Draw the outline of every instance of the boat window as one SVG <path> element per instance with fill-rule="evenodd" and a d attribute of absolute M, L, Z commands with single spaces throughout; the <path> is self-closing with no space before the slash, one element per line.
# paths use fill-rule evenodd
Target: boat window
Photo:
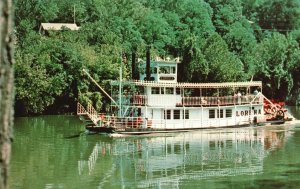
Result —
<path fill-rule="evenodd" d="M 150 69 L 152 74 L 157 74 L 157 67 L 151 67 Z"/>
<path fill-rule="evenodd" d="M 161 87 L 160 89 L 161 93 L 159 94 L 164 94 L 164 87 Z"/>
<path fill-rule="evenodd" d="M 160 90 L 160 88 L 158 87 L 152 87 L 151 92 L 151 94 L 159 94 Z"/>
<path fill-rule="evenodd" d="M 165 90 L 166 94 L 174 94 L 174 89 L 169 87 L 166 87 Z"/>
<path fill-rule="evenodd" d="M 171 110 L 164 110 L 164 119 L 171 119 Z"/>
<path fill-rule="evenodd" d="M 175 74 L 176 70 L 176 67 L 171 67 L 171 73 L 174 74 Z"/>
<path fill-rule="evenodd" d="M 232 109 L 226 109 L 226 117 L 232 117 Z"/>
<path fill-rule="evenodd" d="M 165 74 L 169 74 L 170 72 L 170 67 L 168 66 L 164 66 L 160 67 L 160 73 Z"/>
<path fill-rule="evenodd" d="M 189 110 L 185 110 L 184 113 L 185 111 L 184 115 L 184 119 L 189 119 Z"/>
<path fill-rule="evenodd" d="M 181 93 L 181 92 L 180 88 L 176 88 L 176 95 L 180 95 Z"/>
<path fill-rule="evenodd" d="M 217 110 L 217 118 L 223 118 L 223 109 L 219 109 L 221 110 Z"/>
<path fill-rule="evenodd" d="M 209 112 L 209 118 L 215 118 L 215 109 L 210 109 Z"/>
<path fill-rule="evenodd" d="M 180 119 L 180 110 L 174 110 L 173 115 L 173 119 Z"/>

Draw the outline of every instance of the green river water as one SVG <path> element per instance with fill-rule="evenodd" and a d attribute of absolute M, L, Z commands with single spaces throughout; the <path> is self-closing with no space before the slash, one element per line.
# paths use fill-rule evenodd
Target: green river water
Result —
<path fill-rule="evenodd" d="M 37 117 L 24 117 L 15 119 L 14 134 L 14 141 L 12 145 L 12 156 L 10 170 L 9 184 L 11 189 L 44 189 L 57 188 L 72 189 L 80 188 L 84 189 L 113 188 L 238 188 L 300 188 L 300 121 L 296 121 L 292 124 L 257 127 L 208 130 L 203 130 L 180 133 L 123 137 L 119 136 L 112 137 L 105 135 L 87 135 L 82 124 L 76 116 L 41 116 Z M 291 111 L 296 118 L 300 119 L 300 108 L 290 107 Z"/>

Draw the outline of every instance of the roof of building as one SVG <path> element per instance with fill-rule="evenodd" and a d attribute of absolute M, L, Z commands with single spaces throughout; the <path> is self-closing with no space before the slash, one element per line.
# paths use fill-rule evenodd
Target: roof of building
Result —
<path fill-rule="evenodd" d="M 78 30 L 81 28 L 79 27 L 74 23 L 41 23 L 40 31 L 41 29 L 46 30 L 54 30 L 56 31 L 61 30 L 65 28 L 67 28 L 71 30 Z"/>

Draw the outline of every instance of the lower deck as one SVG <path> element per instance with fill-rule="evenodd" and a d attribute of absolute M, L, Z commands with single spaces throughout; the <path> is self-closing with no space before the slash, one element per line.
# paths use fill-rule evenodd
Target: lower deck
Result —
<path fill-rule="evenodd" d="M 90 106 L 88 106 L 88 112 L 79 104 L 77 113 L 85 123 L 86 127 L 89 131 L 96 132 L 112 133 L 116 132 L 120 133 L 143 134 L 158 132 L 172 132 L 181 131 L 179 132 L 198 129 L 205 129 L 237 127 L 256 125 L 262 125 L 266 123 L 282 123 L 286 117 L 284 111 L 280 110 L 269 115 L 265 110 L 264 104 L 247 104 L 223 106 L 195 107 L 179 107 L 139 106 L 126 107 L 125 114 L 121 117 L 114 116 L 114 114 L 109 115 L 99 114 Z M 279 112 L 284 114 L 276 114 Z M 269 118 L 270 115 L 274 117 Z"/>
<path fill-rule="evenodd" d="M 252 105 L 248 104 L 248 105 L 221 106 L 199 107 L 134 107 L 129 111 L 128 115 L 137 115 L 136 112 L 140 112 L 140 116 L 128 116 L 122 119 L 120 124 L 116 124 L 116 128 L 132 128 L 136 129 L 140 128 L 143 129 L 147 128 L 164 130 L 165 129 L 170 129 L 174 130 L 179 129 L 191 129 L 208 128 L 221 127 L 234 126 L 254 124 L 266 121 L 263 110 L 263 104 L 258 104 Z"/>

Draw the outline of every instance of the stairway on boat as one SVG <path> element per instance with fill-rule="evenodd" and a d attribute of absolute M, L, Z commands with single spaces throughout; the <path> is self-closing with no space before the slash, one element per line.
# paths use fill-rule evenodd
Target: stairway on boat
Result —
<path fill-rule="evenodd" d="M 78 101 L 77 106 L 77 115 L 81 117 L 80 118 L 85 124 L 85 126 L 98 126 L 99 119 L 99 115 L 98 113 L 90 103 L 88 104 L 87 109 L 87 111 Z"/>

